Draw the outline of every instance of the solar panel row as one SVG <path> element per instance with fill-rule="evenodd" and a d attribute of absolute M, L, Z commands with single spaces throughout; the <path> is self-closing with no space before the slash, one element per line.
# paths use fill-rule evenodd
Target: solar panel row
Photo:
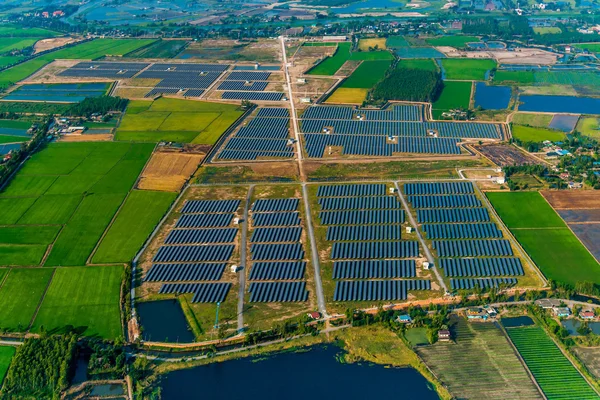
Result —
<path fill-rule="evenodd" d="M 226 78 L 227 81 L 267 81 L 271 74 L 270 72 L 241 71 L 232 71 Z"/>
<path fill-rule="evenodd" d="M 235 137 L 242 138 L 267 139 L 289 139 L 289 132 L 287 127 L 275 128 L 257 128 L 241 127 L 235 135 Z"/>
<path fill-rule="evenodd" d="M 425 183 L 408 183 L 404 185 L 404 191 L 408 196 L 415 195 L 419 195 L 458 194 L 463 194 L 474 193 L 473 183 L 469 182 L 464 182 L 447 182 Z"/>
<path fill-rule="evenodd" d="M 253 225 L 255 227 L 272 227 L 295 226 L 299 226 L 301 222 L 298 212 L 283 212 L 279 213 L 255 213 L 252 215 Z"/>
<path fill-rule="evenodd" d="M 425 232 L 428 239 L 470 239 L 493 238 L 501 238 L 503 235 L 501 230 L 493 223 L 474 223 L 470 224 L 466 223 L 461 223 L 459 224 L 442 224 L 422 225 L 422 230 Z"/>
<path fill-rule="evenodd" d="M 455 208 L 459 207 L 463 208 L 468 207 L 481 207 L 481 201 L 474 195 L 469 194 L 465 195 L 433 195 L 408 196 L 407 200 L 411 204 L 413 208 Z"/>
<path fill-rule="evenodd" d="M 513 255 L 512 249 L 508 240 L 502 240 L 467 240 L 445 241 L 433 241 L 433 248 L 437 250 L 440 257 L 470 257 L 493 256 L 509 256 Z"/>
<path fill-rule="evenodd" d="M 419 256 L 418 241 L 397 241 L 395 242 L 335 242 L 332 248 L 331 259 L 371 259 L 375 258 L 379 259 L 398 258 L 411 258 Z"/>
<path fill-rule="evenodd" d="M 486 208 L 457 208 L 452 209 L 417 209 L 417 221 L 420 223 L 445 223 L 468 222 L 483 222 L 490 221 L 490 217 Z"/>
<path fill-rule="evenodd" d="M 179 294 L 192 293 L 194 294 L 192 298 L 192 303 L 215 303 L 224 301 L 231 287 L 231 283 L 180 283 L 168 284 L 170 283 L 161 285 L 159 293 L 163 294 L 168 293 L 170 294 L 175 293 Z"/>
<path fill-rule="evenodd" d="M 513 276 L 524 275 L 523 267 L 519 258 L 488 258 L 446 259 L 442 258 L 440 261 L 440 267 L 443 268 L 447 276 L 456 276 L 460 277 L 465 276 Z"/>
<path fill-rule="evenodd" d="M 181 212 L 184 213 L 233 213 L 237 211 L 240 204 L 240 200 L 187 200 L 184 205 Z"/>
<path fill-rule="evenodd" d="M 353 107 L 335 106 L 321 106 L 315 105 L 306 109 L 302 115 L 302 119 L 333 120 L 350 120 L 360 116 L 362 120 L 369 121 L 423 121 L 423 107 L 420 105 L 395 105 L 383 110 L 357 109 Z"/>
<path fill-rule="evenodd" d="M 408 291 L 413 290 L 431 290 L 431 284 L 429 280 L 360 280 L 356 281 L 337 281 L 334 294 L 334 301 L 383 301 L 406 300 Z"/>
<path fill-rule="evenodd" d="M 416 264 L 414 260 L 359 260 L 357 261 L 338 261 L 334 262 L 333 275 L 333 279 L 357 279 L 396 278 L 411 278 L 416 276 Z"/>
<path fill-rule="evenodd" d="M 302 261 L 287 262 L 279 261 L 273 262 L 260 262 L 254 263 L 250 272 L 249 280 L 300 280 L 304 278 L 306 262 Z"/>
<path fill-rule="evenodd" d="M 343 197 L 366 196 L 381 196 L 386 194 L 386 184 L 349 184 L 347 185 L 335 185 L 319 186 L 317 193 L 317 197 Z"/>
<path fill-rule="evenodd" d="M 340 226 L 329 226 L 327 229 L 326 240 L 331 241 L 354 241 L 401 240 L 401 225 L 381 225 L 359 226 L 351 226 L 344 225 Z"/>
<path fill-rule="evenodd" d="M 513 286 L 517 284 L 517 278 L 480 278 L 478 279 L 472 278 L 470 279 L 450 279 L 450 285 L 452 290 L 456 290 L 465 289 L 465 290 L 472 289 L 476 287 L 484 289 L 489 288 L 495 288 L 501 285 L 505 287 Z"/>
<path fill-rule="evenodd" d="M 338 197 L 320 198 L 319 203 L 323 211 L 334 210 L 354 210 L 377 209 L 401 209 L 402 205 L 397 196 L 373 196 L 369 197 Z"/>
<path fill-rule="evenodd" d="M 209 261 L 227 261 L 231 258 L 235 245 L 218 245 L 190 246 L 186 245 L 174 246 L 161 246 L 152 260 L 156 262 L 186 262 Z"/>
<path fill-rule="evenodd" d="M 251 260 L 299 260 L 304 258 L 304 251 L 300 243 L 288 243 L 284 244 L 252 244 L 250 249 L 251 253 Z"/>
<path fill-rule="evenodd" d="M 175 228 L 189 228 L 212 227 L 226 227 L 230 225 L 233 219 L 233 214 L 184 214 L 177 222 Z"/>
<path fill-rule="evenodd" d="M 287 128 L 289 123 L 289 118 L 267 118 L 258 116 L 248 122 L 247 127 L 252 128 L 262 128 L 266 129 L 283 128 Z"/>
<path fill-rule="evenodd" d="M 264 82 L 258 81 L 259 82 L 230 81 L 224 81 L 218 86 L 217 90 L 224 90 L 247 91 L 256 91 L 261 92 L 265 90 L 268 86 L 268 82 Z"/>
<path fill-rule="evenodd" d="M 219 159 L 224 160 L 236 160 L 245 161 L 261 159 L 283 159 L 292 158 L 294 154 L 292 149 L 286 152 L 265 151 L 243 150 L 233 150 L 227 149 L 221 151 L 218 156 Z"/>
<path fill-rule="evenodd" d="M 144 281 L 153 282 L 169 281 L 173 282 L 178 281 L 215 281 L 220 280 L 226 267 L 225 263 L 214 264 L 208 263 L 195 263 L 191 264 L 153 264 L 144 279 Z"/>
<path fill-rule="evenodd" d="M 249 286 L 250 302 L 299 302 L 308 300 L 308 292 L 306 289 L 306 282 L 251 282 Z"/>
<path fill-rule="evenodd" d="M 147 92 L 144 97 L 147 98 L 153 98 L 159 95 L 170 94 L 176 94 L 181 90 L 177 88 L 154 88 Z"/>
<path fill-rule="evenodd" d="M 400 209 L 392 209 L 392 210 L 340 211 L 335 211 L 319 212 L 319 218 L 323 225 L 363 225 L 386 224 L 399 224 L 404 222 L 404 211 Z"/>
<path fill-rule="evenodd" d="M 290 114 L 288 109 L 287 108 L 275 107 L 266 107 L 262 108 L 259 108 L 257 115 L 257 117 L 276 117 L 289 118 Z"/>
<path fill-rule="evenodd" d="M 238 230 L 237 228 L 227 228 L 223 229 L 176 229 L 171 231 L 165 240 L 165 244 L 198 244 L 231 243 L 233 242 Z"/>
<path fill-rule="evenodd" d="M 297 242 L 301 239 L 302 227 L 287 227 L 285 228 L 258 228 L 254 229 L 251 236 L 250 241 L 254 243 L 274 243 Z"/>
<path fill-rule="evenodd" d="M 236 91 L 226 91 L 222 93 L 222 99 L 237 100 L 244 100 L 267 101 L 281 101 L 283 98 L 283 93 L 273 92 L 258 92 Z"/>

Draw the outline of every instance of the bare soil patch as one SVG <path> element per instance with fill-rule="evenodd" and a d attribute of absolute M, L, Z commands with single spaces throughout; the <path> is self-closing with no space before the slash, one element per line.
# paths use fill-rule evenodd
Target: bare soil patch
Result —
<path fill-rule="evenodd" d="M 516 165 L 541 164 L 540 160 L 530 156 L 511 145 L 495 144 L 494 145 L 472 146 L 495 164 L 501 167 L 505 166 Z"/>
<path fill-rule="evenodd" d="M 199 153 L 195 154 L 172 152 L 155 152 L 152 156 L 148 164 L 142 173 L 141 178 L 138 184 L 138 189 L 164 191 L 179 191 L 194 172 L 204 157 L 206 153 Z"/>
<path fill-rule="evenodd" d="M 36 42 L 34 46 L 34 54 L 44 51 L 49 50 L 66 45 L 67 44 L 76 42 L 82 39 L 79 38 L 66 37 L 60 37 L 54 38 L 43 39 Z"/>
<path fill-rule="evenodd" d="M 577 190 L 579 191 L 542 191 L 541 193 L 552 206 L 554 209 L 596 209 L 600 208 L 600 196 L 598 192 L 590 190 L 588 191 Z"/>

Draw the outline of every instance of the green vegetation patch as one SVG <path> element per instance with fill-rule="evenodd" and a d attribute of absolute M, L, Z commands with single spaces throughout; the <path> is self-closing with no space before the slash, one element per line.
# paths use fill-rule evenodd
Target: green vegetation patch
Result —
<path fill-rule="evenodd" d="M 4 38 L 25 37 L 31 37 L 50 38 L 62 35 L 61 33 L 54 31 L 42 28 L 36 28 L 17 26 L 2 26 L 0 29 L 0 37 Z"/>
<path fill-rule="evenodd" d="M 369 52 L 365 51 L 360 52 L 353 52 L 350 57 L 349 60 L 362 61 L 387 60 L 391 61 L 395 58 L 389 51 L 371 51 Z"/>
<path fill-rule="evenodd" d="M 82 194 L 76 195 L 44 195 L 34 200 L 36 200 L 19 219 L 17 224 L 30 225 L 59 224 L 65 224 L 78 206 L 82 199 Z M 19 199 L 20 202 L 30 199 Z M 15 219 L 11 224 L 17 222 Z"/>
<path fill-rule="evenodd" d="M 14 331 L 24 331 L 28 328 L 40 301 L 46 289 L 54 271 L 53 269 L 39 268 L 34 268 L 20 269 L 14 268 L 9 273 L 0 289 L 0 326 L 3 330 Z"/>
<path fill-rule="evenodd" d="M 49 244 L 53 242 L 57 235 L 61 227 L 57 225 L 49 226 L 6 226 L 0 227 L 0 244 Z"/>
<path fill-rule="evenodd" d="M 340 42 L 333 56 L 327 57 L 314 67 L 309 70 L 306 74 L 315 75 L 334 75 L 346 61 L 350 58 L 351 54 L 351 42 Z"/>
<path fill-rule="evenodd" d="M 19 198 L 18 200 L 11 198 L 0 198 L 0 225 L 8 225 L 15 224 L 36 200 L 36 197 L 30 197 L 28 198 Z"/>
<path fill-rule="evenodd" d="M 374 99 L 387 101 L 388 100 L 399 100 L 429 102 L 435 100 L 439 95 L 443 87 L 440 74 L 436 71 L 417 69 L 412 69 L 396 68 L 391 72 L 373 89 L 372 95 Z"/>
<path fill-rule="evenodd" d="M 30 139 L 29 137 L 21 136 L 16 136 L 0 135 L 0 144 L 13 143 L 19 143 L 28 141 Z"/>
<path fill-rule="evenodd" d="M 123 275 L 123 268 L 118 266 L 112 267 L 103 266 L 99 267 L 89 267 L 58 268 L 41 306 L 32 329 L 33 332 L 40 332 L 42 328 L 53 333 L 60 333 L 69 326 L 74 327 L 78 333 L 88 336 L 98 336 L 108 339 L 114 339 L 121 336 L 120 309 L 120 288 Z"/>
<path fill-rule="evenodd" d="M 406 47 L 410 46 L 410 45 L 403 36 L 391 36 L 387 38 L 386 43 L 386 47 L 391 48 L 395 48 Z"/>
<path fill-rule="evenodd" d="M 187 45 L 188 41 L 184 40 L 160 40 L 150 45 L 133 51 L 127 54 L 126 57 L 133 58 L 173 58 L 179 54 Z"/>
<path fill-rule="evenodd" d="M 531 84 L 535 83 L 535 77 L 533 71 L 511 71 L 497 70 L 494 75 L 494 79 L 493 79 L 495 83 L 506 83 L 527 84 Z"/>
<path fill-rule="evenodd" d="M 177 193 L 145 191 L 135 190 L 131 192 L 93 257 L 93 263 L 108 263 L 127 262 L 131 261 L 160 220 L 164 215 L 175 198 Z"/>
<path fill-rule="evenodd" d="M 485 80 L 487 71 L 497 67 L 496 61 L 489 59 L 456 59 L 446 58 L 441 61 L 445 74 L 445 79 L 452 80 Z"/>
<path fill-rule="evenodd" d="M 587 383 L 583 377 L 565 356 L 557 346 L 539 326 L 534 325 L 507 329 L 507 333 L 548 400 L 572 398 L 583 399 L 597 399 L 598 395 Z"/>
<path fill-rule="evenodd" d="M 238 106 L 229 104 L 183 100 L 166 98 L 161 98 L 153 102 L 135 101 L 130 103 L 115 136 L 116 140 L 125 141 L 156 142 L 163 140 L 188 143 L 207 144 L 214 144 L 229 126 L 235 122 L 243 113 Z"/>
<path fill-rule="evenodd" d="M 523 142 L 542 142 L 546 140 L 553 141 L 561 141 L 565 139 L 565 135 L 564 132 L 547 129 L 543 128 L 523 126 L 517 125 L 512 125 L 512 129 L 511 127 L 513 137 L 522 141 Z"/>
<path fill-rule="evenodd" d="M 385 75 L 391 64 L 391 61 L 383 61 L 363 61 L 359 66 L 343 83 L 341 87 L 348 88 L 360 88 L 369 89 L 384 79 Z"/>
<path fill-rule="evenodd" d="M 436 63 L 433 59 L 403 59 L 398 62 L 396 69 L 416 69 L 430 71 L 438 71 L 438 67 Z"/>
<path fill-rule="evenodd" d="M 512 118 L 513 124 L 518 125 L 522 125 L 535 127 L 548 128 L 549 125 L 554 115 L 552 114 L 546 114 L 524 113 L 515 113 Z"/>
<path fill-rule="evenodd" d="M 2 244 L 0 247 L 0 260 L 2 260 L 2 265 L 7 266 L 36 266 L 40 264 L 47 248 L 47 245 L 8 245 Z"/>
<path fill-rule="evenodd" d="M 559 216 L 543 197 L 539 192 L 516 192 L 512 193 L 506 192 L 488 192 L 487 196 L 507 227 L 510 228 L 561 228 L 565 227 L 563 220 Z"/>
<path fill-rule="evenodd" d="M 423 327 L 418 328 L 413 328 L 407 329 L 404 335 L 406 339 L 410 342 L 410 344 L 414 346 L 421 345 L 425 345 L 429 344 L 427 336 L 427 328 Z"/>
<path fill-rule="evenodd" d="M 453 109 L 463 109 L 465 110 L 469 108 L 472 86 L 472 82 L 461 82 L 445 81 L 443 89 L 437 100 L 433 103 L 432 107 L 433 117 L 436 119 L 440 118 L 441 114 L 445 111 Z"/>
<path fill-rule="evenodd" d="M 3 382 L 12 360 L 16 350 L 14 346 L 0 346 L 0 382 Z"/>
<path fill-rule="evenodd" d="M 458 48 L 462 48 L 466 47 L 467 43 L 475 42 L 479 42 L 479 38 L 474 36 L 467 36 L 453 35 L 451 36 L 444 36 L 426 39 L 426 42 L 433 46 L 448 46 Z"/>
<path fill-rule="evenodd" d="M 600 120 L 595 117 L 587 117 L 583 118 L 580 118 L 577 125 L 576 130 L 582 134 L 589 137 L 596 139 L 600 139 Z"/>

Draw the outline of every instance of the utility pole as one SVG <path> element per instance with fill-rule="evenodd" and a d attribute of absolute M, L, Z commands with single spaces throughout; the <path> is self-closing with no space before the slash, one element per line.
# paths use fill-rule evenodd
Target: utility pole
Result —
<path fill-rule="evenodd" d="M 215 321 L 214 329 L 217 330 L 219 327 L 219 316 L 220 302 L 217 302 L 216 316 Z"/>

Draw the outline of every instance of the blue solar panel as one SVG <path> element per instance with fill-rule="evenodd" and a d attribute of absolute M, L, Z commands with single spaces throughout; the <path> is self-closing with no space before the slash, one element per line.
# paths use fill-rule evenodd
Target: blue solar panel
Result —
<path fill-rule="evenodd" d="M 399 224 L 404 222 L 404 211 L 400 209 L 393 209 L 391 210 L 378 210 L 356 211 L 340 211 L 320 212 L 319 217 L 323 225 L 356 225 L 379 224 Z"/>
<path fill-rule="evenodd" d="M 252 215 L 253 223 L 253 227 L 266 227 L 299 226 L 301 223 L 298 212 L 280 212 L 278 213 L 255 213 Z"/>
<path fill-rule="evenodd" d="M 486 208 L 460 208 L 456 209 L 417 209 L 417 221 L 420 223 L 444 223 L 467 222 L 485 222 L 490 221 L 490 217 Z"/>
<path fill-rule="evenodd" d="M 446 276 L 454 277 L 455 276 L 461 277 L 482 276 L 517 276 L 524 275 L 524 271 L 521 262 L 519 258 L 508 258 L 503 257 L 499 258 L 469 258 L 447 259 L 443 258 L 439 260 L 439 266 L 444 269 Z"/>
<path fill-rule="evenodd" d="M 300 243 L 294 243 L 290 244 L 252 244 L 250 250 L 252 255 L 251 260 L 299 260 L 304 258 L 304 251 Z"/>
<path fill-rule="evenodd" d="M 331 259 L 370 259 L 393 258 L 411 258 L 419 256 L 418 242 L 414 241 L 398 241 L 394 242 L 335 242 L 332 248 Z"/>
<path fill-rule="evenodd" d="M 308 300 L 308 293 L 306 289 L 306 282 L 251 282 L 249 286 L 250 298 L 250 302 L 299 302 Z"/>
<path fill-rule="evenodd" d="M 238 200 L 187 200 L 184 205 L 181 212 L 184 213 L 231 213 L 236 212 L 239 207 L 240 201 Z"/>
<path fill-rule="evenodd" d="M 467 290 L 472 289 L 476 287 L 485 289 L 488 288 L 497 287 L 501 285 L 505 287 L 509 287 L 513 286 L 517 284 L 517 278 L 480 278 L 478 279 L 450 279 L 450 286 L 452 290 L 458 290 L 463 289 Z"/>
<path fill-rule="evenodd" d="M 153 282 L 170 281 L 213 281 L 220 280 L 227 264 L 221 263 L 197 263 L 193 264 L 153 264 L 143 280 L 146 281 Z"/>
<path fill-rule="evenodd" d="M 275 243 L 296 242 L 300 241 L 302 231 L 302 227 L 287 227 L 283 228 L 258 228 L 253 231 L 249 242 L 258 243 Z"/>
<path fill-rule="evenodd" d="M 177 293 L 182 294 L 189 293 L 193 293 L 192 303 L 202 302 L 203 303 L 210 303 L 223 302 L 226 298 L 227 294 L 231 287 L 231 283 L 175 283 L 171 284 L 163 284 L 158 292 L 162 294 Z"/>
<path fill-rule="evenodd" d="M 459 223 L 455 224 L 428 224 L 422 225 L 422 230 L 425 232 L 428 239 L 469 239 L 492 238 L 501 238 L 503 235 L 501 230 L 493 223 Z"/>
<path fill-rule="evenodd" d="M 408 291 L 413 290 L 431 290 L 431 284 L 429 280 L 360 280 L 356 281 L 337 281 L 334 294 L 334 301 L 381 301 L 406 300 Z"/>
<path fill-rule="evenodd" d="M 435 183 L 408 183 L 404 185 L 404 191 L 408 196 L 413 195 L 428 195 L 451 194 L 463 194 L 474 193 L 474 188 L 472 182 L 439 182 Z"/>
<path fill-rule="evenodd" d="M 359 241 L 382 240 L 400 240 L 402 227 L 401 225 L 381 225 L 359 226 L 351 226 L 344 225 L 340 226 L 329 226 L 327 229 L 327 234 L 326 239 L 329 241 Z"/>
<path fill-rule="evenodd" d="M 304 278 L 306 263 L 307 262 L 301 261 L 286 262 L 279 261 L 275 262 L 260 262 L 254 263 L 250 272 L 249 280 L 299 280 Z"/>
<path fill-rule="evenodd" d="M 348 196 L 346 197 L 355 196 L 381 196 L 386 194 L 386 184 L 348 184 L 346 185 L 335 185 L 319 186 L 317 194 L 318 197 L 341 197 Z"/>
<path fill-rule="evenodd" d="M 333 279 L 362 279 L 385 278 L 411 278 L 416 276 L 416 264 L 414 260 L 356 260 L 352 261 L 338 261 L 334 262 Z"/>
<path fill-rule="evenodd" d="M 433 195 L 419 196 L 408 196 L 407 200 L 411 204 L 413 208 L 435 208 L 480 207 L 482 202 L 474 195 L 469 194 L 467 195 Z"/>
<path fill-rule="evenodd" d="M 217 243 L 232 243 L 238 231 L 238 228 L 228 228 L 224 229 L 177 229 L 171 231 L 165 240 L 165 244 L 194 244 Z"/>
<path fill-rule="evenodd" d="M 226 227 L 230 225 L 233 219 L 233 214 L 185 214 L 177 221 L 176 228 L 185 228 L 216 227 Z"/>
<path fill-rule="evenodd" d="M 332 210 L 349 210 L 372 209 L 401 209 L 402 205 L 397 196 L 372 196 L 370 197 L 336 197 L 320 198 L 319 203 L 323 211 Z"/>
<path fill-rule="evenodd" d="M 230 259 L 234 249 L 235 245 L 211 245 L 193 246 L 182 245 L 178 246 L 161 246 L 152 260 L 156 262 L 185 262 L 208 261 L 226 261 Z"/>
<path fill-rule="evenodd" d="M 439 257 L 467 257 L 490 256 L 509 256 L 513 255 L 512 249 L 508 240 L 458 240 L 456 241 L 433 241 L 433 248 L 437 250 Z"/>

